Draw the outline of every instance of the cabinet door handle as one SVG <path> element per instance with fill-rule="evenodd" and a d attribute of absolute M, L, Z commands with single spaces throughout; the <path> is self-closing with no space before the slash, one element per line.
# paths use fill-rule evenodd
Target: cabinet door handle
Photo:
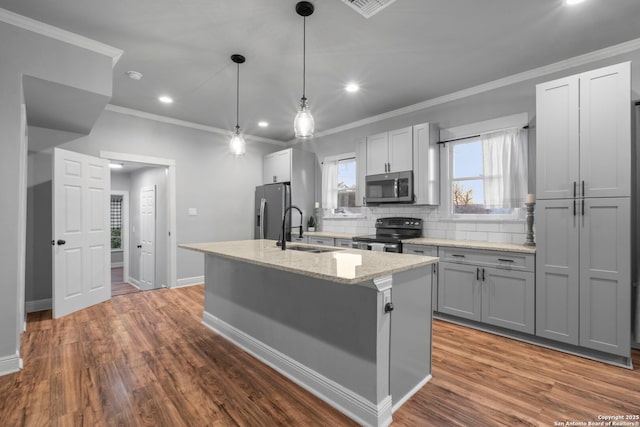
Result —
<path fill-rule="evenodd" d="M 582 197 L 585 197 L 585 182 L 586 181 L 582 180 Z"/>
<path fill-rule="evenodd" d="M 424 254 L 424 250 L 413 250 L 414 253 L 417 253 Z"/>
<path fill-rule="evenodd" d="M 476 271 L 476 280 L 480 281 L 478 280 L 480 280 L 479 274 L 479 270 L 481 269 L 477 268 Z"/>
<path fill-rule="evenodd" d="M 574 198 L 573 203 L 573 216 L 575 217 L 577 212 L 576 211 L 576 201 Z"/>
<path fill-rule="evenodd" d="M 581 204 L 582 204 L 581 208 L 582 212 L 582 216 L 585 216 L 585 201 L 583 198 Z"/>
<path fill-rule="evenodd" d="M 485 270 L 486 269 L 482 268 L 482 280 L 484 283 L 485 279 Z"/>
<path fill-rule="evenodd" d="M 573 183 L 573 197 L 576 197 L 577 195 L 577 183 L 575 180 Z"/>
<path fill-rule="evenodd" d="M 498 261 L 504 262 L 508 262 L 511 263 L 515 262 L 514 260 L 510 259 L 506 259 L 498 258 Z"/>
<path fill-rule="evenodd" d="M 451 256 L 454 257 L 463 258 L 466 256 L 462 254 L 452 254 Z"/>

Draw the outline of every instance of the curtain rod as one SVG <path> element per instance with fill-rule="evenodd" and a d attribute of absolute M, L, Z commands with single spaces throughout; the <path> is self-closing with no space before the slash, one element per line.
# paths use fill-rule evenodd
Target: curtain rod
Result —
<path fill-rule="evenodd" d="M 438 144 L 442 144 L 450 142 L 453 142 L 466 139 L 477 138 L 481 136 L 481 134 L 476 134 L 478 135 L 472 135 L 464 137 L 453 139 L 443 141 L 439 141 Z M 529 128 L 528 124 L 527 126 L 523 126 L 522 129 L 529 129 Z M 485 133 L 490 133 L 497 132 L 500 130 L 496 130 L 498 131 L 487 132 Z M 512 128 L 506 128 L 509 129 L 514 129 Z"/>

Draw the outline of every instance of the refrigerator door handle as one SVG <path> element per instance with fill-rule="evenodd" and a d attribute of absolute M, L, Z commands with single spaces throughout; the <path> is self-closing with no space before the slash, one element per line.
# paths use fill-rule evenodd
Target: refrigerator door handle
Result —
<path fill-rule="evenodd" d="M 261 198 L 260 207 L 259 219 L 260 235 L 259 233 L 260 239 L 264 239 L 264 216 L 266 204 L 266 200 L 265 198 Z"/>

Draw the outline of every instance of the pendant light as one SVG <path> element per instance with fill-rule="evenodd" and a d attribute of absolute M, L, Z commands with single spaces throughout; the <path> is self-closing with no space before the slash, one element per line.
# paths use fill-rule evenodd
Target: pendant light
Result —
<path fill-rule="evenodd" d="M 314 120 L 309 108 L 305 92 L 306 52 L 306 17 L 311 15 L 314 11 L 314 7 L 313 4 L 307 1 L 301 1 L 296 4 L 296 12 L 303 17 L 303 92 L 298 111 L 294 120 L 294 127 L 295 137 L 299 139 L 308 139 L 313 137 L 314 129 Z"/>
<path fill-rule="evenodd" d="M 237 64 L 237 80 L 236 103 L 236 122 L 235 131 L 229 143 L 229 149 L 232 155 L 238 157 L 244 155 L 246 152 L 246 143 L 240 131 L 239 122 L 239 70 L 240 64 L 245 63 L 245 56 L 238 54 L 234 54 L 230 56 L 232 61 Z"/>

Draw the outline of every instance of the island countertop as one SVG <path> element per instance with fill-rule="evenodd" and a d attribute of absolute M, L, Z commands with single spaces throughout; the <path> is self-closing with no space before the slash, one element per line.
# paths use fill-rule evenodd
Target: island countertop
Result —
<path fill-rule="evenodd" d="M 424 266 L 438 262 L 438 258 L 413 255 L 328 247 L 324 246 L 318 248 L 331 251 L 320 253 L 312 253 L 287 249 L 283 252 L 274 240 L 242 240 L 234 241 L 186 244 L 177 245 L 182 248 L 277 269 L 345 284 L 356 284 L 376 278 Z M 314 246 L 305 244 L 288 242 L 288 246 Z"/>

